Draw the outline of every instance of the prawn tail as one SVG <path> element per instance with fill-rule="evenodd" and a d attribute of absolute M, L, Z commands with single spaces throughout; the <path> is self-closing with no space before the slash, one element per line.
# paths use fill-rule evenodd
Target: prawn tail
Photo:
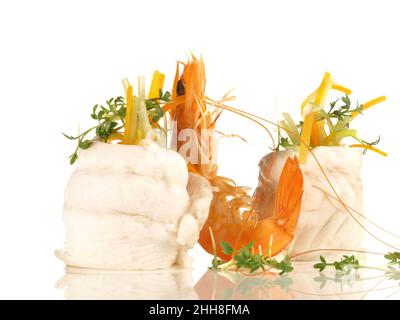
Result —
<path fill-rule="evenodd" d="M 275 201 L 275 221 L 279 226 L 283 227 L 286 232 L 291 235 L 294 236 L 298 221 L 301 209 L 302 198 L 304 189 L 304 184 L 302 171 L 301 171 L 298 158 L 296 156 L 292 158 L 287 159 L 279 179 Z"/>

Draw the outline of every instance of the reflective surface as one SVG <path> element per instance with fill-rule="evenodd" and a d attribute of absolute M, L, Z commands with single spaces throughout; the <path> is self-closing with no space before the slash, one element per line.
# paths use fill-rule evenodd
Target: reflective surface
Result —
<path fill-rule="evenodd" d="M 382 275 L 382 273 L 361 272 L 350 274 L 338 274 L 334 272 L 328 272 L 320 273 L 313 268 L 311 263 L 300 263 L 294 263 L 294 271 L 288 275 L 282 276 L 271 273 L 255 276 L 244 276 L 237 273 L 224 273 L 209 271 L 205 274 L 196 285 L 196 291 L 201 299 L 246 299 L 271 300 L 282 299 L 286 300 L 299 299 L 390 299 L 400 299 L 400 279 L 392 280 Z"/>
<path fill-rule="evenodd" d="M 174 269 L 144 272 L 139 271 L 135 272 L 123 272 L 101 271 L 82 269 L 68 268 L 64 276 L 56 283 L 56 287 L 64 291 L 64 297 L 67 299 L 155 299 L 159 300 L 168 299 L 199 299 L 192 284 L 192 270 L 188 269 Z"/>
<path fill-rule="evenodd" d="M 249 276 L 234 272 L 218 272 L 210 270 L 206 271 L 197 282 L 192 280 L 192 269 L 172 269 L 159 271 L 139 272 L 104 272 L 79 269 L 67 269 L 64 277 L 56 283 L 56 287 L 63 291 L 64 298 L 69 299 L 210 299 L 259 299 L 263 300 L 276 299 L 400 299 L 400 278 L 389 277 L 378 271 L 360 271 L 350 274 L 338 274 L 332 271 L 321 273 L 312 268 L 312 263 L 295 262 L 294 271 L 289 275 L 281 276 L 270 273 Z"/>

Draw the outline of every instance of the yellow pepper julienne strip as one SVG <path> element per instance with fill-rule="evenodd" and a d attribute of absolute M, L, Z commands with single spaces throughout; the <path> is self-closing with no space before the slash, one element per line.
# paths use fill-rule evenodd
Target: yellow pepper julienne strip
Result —
<path fill-rule="evenodd" d="M 340 91 L 346 94 L 346 95 L 350 95 L 352 91 L 350 91 L 352 90 L 345 87 L 335 83 L 332 84 L 332 89 Z"/>
<path fill-rule="evenodd" d="M 129 82 L 128 78 L 125 78 L 121 80 L 122 84 L 124 88 L 125 95 L 126 95 L 129 84 Z"/>
<path fill-rule="evenodd" d="M 389 155 L 385 152 L 377 148 L 373 147 L 369 145 L 359 144 L 354 144 L 349 146 L 349 147 L 362 148 L 370 150 L 375 152 L 383 156 L 387 156 Z"/>
<path fill-rule="evenodd" d="M 304 164 L 306 162 L 307 158 L 308 149 L 307 145 L 309 145 L 310 140 L 311 136 L 312 128 L 314 120 L 314 114 L 315 113 L 311 112 L 307 114 L 306 114 L 304 118 L 304 122 L 302 128 L 301 139 L 299 155 L 299 162 L 300 164 Z"/>
<path fill-rule="evenodd" d="M 165 76 L 165 75 L 156 70 L 153 75 L 153 76 L 150 89 L 148 96 L 149 100 L 150 99 L 160 98 L 159 97 L 160 88 L 162 90 L 164 86 Z"/>
<path fill-rule="evenodd" d="M 283 121 L 287 126 L 287 133 L 289 136 L 293 144 L 299 144 L 300 142 L 300 135 L 298 131 L 298 129 L 295 123 L 291 117 L 289 113 L 282 113 L 283 117 L 284 117 L 285 121 Z"/>
<path fill-rule="evenodd" d="M 286 132 L 293 144 L 295 144 L 299 143 L 299 139 L 298 135 L 295 134 L 295 132 L 293 132 L 291 127 L 290 127 L 286 121 L 280 121 L 280 123 L 279 124 L 284 128 Z"/>
<path fill-rule="evenodd" d="M 301 106 L 301 114 L 304 115 L 304 110 L 307 105 L 315 98 L 316 91 L 313 92 L 307 96 L 305 100 L 303 102 Z"/>
<path fill-rule="evenodd" d="M 106 142 L 109 143 L 113 141 L 120 140 L 118 141 L 123 141 L 124 137 L 124 135 L 120 133 L 113 133 L 107 138 Z"/>
<path fill-rule="evenodd" d="M 165 76 L 166 75 L 161 73 L 157 70 L 155 70 L 153 74 L 153 76 L 148 97 L 150 99 L 161 98 L 159 97 L 160 93 L 160 90 L 162 90 L 164 86 Z M 159 128 L 159 124 L 150 120 L 152 128 Z M 164 116 L 164 121 L 166 121 L 166 119 Z"/>
<path fill-rule="evenodd" d="M 311 139 L 311 145 L 313 146 L 317 146 L 321 145 L 322 141 L 326 138 L 326 133 L 324 127 L 324 122 L 320 120 L 318 122 L 314 121 L 313 126 L 312 124 Z"/>
<path fill-rule="evenodd" d="M 385 101 L 386 100 L 386 96 L 382 96 L 378 97 L 369 101 L 364 104 L 363 105 L 362 111 L 366 110 L 370 108 L 375 105 Z M 361 113 L 355 111 L 355 112 L 352 113 L 352 117 L 353 119 Z"/>
<path fill-rule="evenodd" d="M 138 144 L 142 139 L 146 138 L 152 129 L 149 118 L 145 102 L 146 99 L 145 94 L 145 80 L 143 75 L 138 76 L 138 96 L 134 97 L 133 104 L 133 111 L 136 105 L 137 114 L 136 137 L 133 143 Z"/>
<path fill-rule="evenodd" d="M 363 104 L 363 110 L 366 110 L 373 106 L 386 100 L 386 96 L 381 96 L 379 97 L 374 99 L 367 102 L 368 103 Z"/>
<path fill-rule="evenodd" d="M 314 101 L 317 106 L 323 107 L 326 101 L 329 92 L 332 87 L 333 81 L 329 72 L 325 72 L 324 77 L 318 90 Z M 321 145 L 322 140 L 326 138 L 326 133 L 324 127 L 324 121 L 317 121 L 319 122 L 314 122 L 311 135 L 311 144 L 315 146 Z"/>
<path fill-rule="evenodd" d="M 125 130 L 123 139 L 123 143 L 126 144 L 134 144 L 135 140 L 136 133 L 137 119 L 136 103 L 134 103 L 133 89 L 132 85 L 129 84 L 126 91 L 126 107 L 125 126 Z"/>
<path fill-rule="evenodd" d="M 304 164 L 307 160 L 308 149 L 307 145 L 311 145 L 310 144 L 311 139 L 313 135 L 313 143 L 318 142 L 317 140 L 320 140 L 319 134 L 321 130 L 317 127 L 317 132 L 313 134 L 314 117 L 315 118 L 314 114 L 311 110 L 309 113 L 304 116 L 304 121 L 301 136 L 301 141 L 299 155 L 299 160 L 300 164 Z M 320 106 L 324 101 L 322 100 L 326 99 L 327 94 L 332 84 L 330 72 L 326 72 L 320 85 L 318 89 L 315 94 L 315 98 L 314 103 Z"/>
<path fill-rule="evenodd" d="M 348 88 L 343 86 L 336 83 L 333 83 L 332 85 L 332 89 L 335 90 L 340 91 L 348 95 L 350 95 L 352 91 L 352 90 Z M 307 97 L 303 102 L 301 106 L 301 111 L 303 115 L 303 113 L 305 108 L 308 103 L 315 98 L 316 90 L 309 95 Z"/>
<path fill-rule="evenodd" d="M 332 133 L 324 139 L 322 145 L 329 146 L 335 145 L 339 145 L 342 139 L 346 137 L 354 137 L 357 135 L 357 131 L 352 129 L 346 129 L 348 130 L 344 130 Z"/>
<path fill-rule="evenodd" d="M 315 101 L 314 101 L 316 105 L 321 106 L 325 101 L 330 88 L 332 86 L 331 75 L 329 72 L 325 72 L 323 79 L 320 86 L 317 91 L 315 99 Z"/>

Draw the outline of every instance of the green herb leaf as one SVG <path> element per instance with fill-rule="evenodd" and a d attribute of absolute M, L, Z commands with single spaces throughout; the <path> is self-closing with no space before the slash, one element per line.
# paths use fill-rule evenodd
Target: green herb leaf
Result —
<path fill-rule="evenodd" d="M 293 267 L 291 263 L 290 258 L 287 256 L 281 261 L 280 262 L 275 259 L 267 259 L 266 263 L 271 267 L 277 270 L 278 270 L 282 271 L 278 274 L 281 275 L 282 275 L 286 273 L 291 273 L 289 272 L 293 271 Z"/>
<path fill-rule="evenodd" d="M 86 139 L 88 140 L 83 140 L 79 142 L 79 148 L 82 149 L 87 149 L 92 145 L 93 141 Z"/>
<path fill-rule="evenodd" d="M 70 163 L 71 165 L 75 163 L 77 159 L 77 153 L 76 152 L 72 155 L 71 155 L 69 159 L 70 159 Z"/>
<path fill-rule="evenodd" d="M 346 104 L 340 108 L 344 110 L 349 110 L 349 109 L 351 105 L 351 101 L 348 95 L 346 94 L 347 95 L 341 98 L 341 100 Z"/>
<path fill-rule="evenodd" d="M 76 138 L 70 135 L 68 135 L 64 133 L 62 133 L 63 136 L 70 140 L 74 140 Z"/>
<path fill-rule="evenodd" d="M 171 95 L 170 92 L 166 91 L 168 92 L 165 92 L 164 96 L 163 94 L 161 100 L 165 102 L 170 102 L 171 98 L 170 100 Z"/>
<path fill-rule="evenodd" d="M 212 266 L 211 269 L 218 269 L 218 267 L 224 263 L 221 259 L 217 258 L 213 258 L 212 262 Z"/>
<path fill-rule="evenodd" d="M 383 257 L 388 260 L 389 260 L 389 264 L 399 264 L 400 267 L 400 252 L 389 252 Z"/>
<path fill-rule="evenodd" d="M 234 250 L 229 243 L 225 242 L 226 241 L 221 241 L 221 243 L 220 243 L 223 253 L 228 254 L 226 255 L 231 255 L 234 251 Z"/>
<path fill-rule="evenodd" d="M 326 265 L 325 263 L 316 263 L 318 264 L 314 264 L 313 268 L 314 266 L 314 268 L 319 270 L 319 272 L 321 272 L 325 269 Z"/>

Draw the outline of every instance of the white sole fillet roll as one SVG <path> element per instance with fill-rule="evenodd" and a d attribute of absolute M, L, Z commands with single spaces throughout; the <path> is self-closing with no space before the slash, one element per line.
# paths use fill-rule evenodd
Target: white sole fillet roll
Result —
<path fill-rule="evenodd" d="M 189 262 L 186 252 L 196 243 L 202 226 L 207 217 L 212 195 L 211 187 L 206 179 L 197 175 L 189 174 L 184 159 L 176 152 L 161 148 L 154 143 L 145 140 L 139 145 L 119 145 L 96 142 L 88 149 L 80 152 L 76 169 L 73 173 L 66 187 L 63 218 L 66 232 L 65 249 L 56 251 L 56 255 L 69 266 L 84 268 L 111 270 L 150 270 L 168 268 L 174 265 L 187 266 Z"/>

